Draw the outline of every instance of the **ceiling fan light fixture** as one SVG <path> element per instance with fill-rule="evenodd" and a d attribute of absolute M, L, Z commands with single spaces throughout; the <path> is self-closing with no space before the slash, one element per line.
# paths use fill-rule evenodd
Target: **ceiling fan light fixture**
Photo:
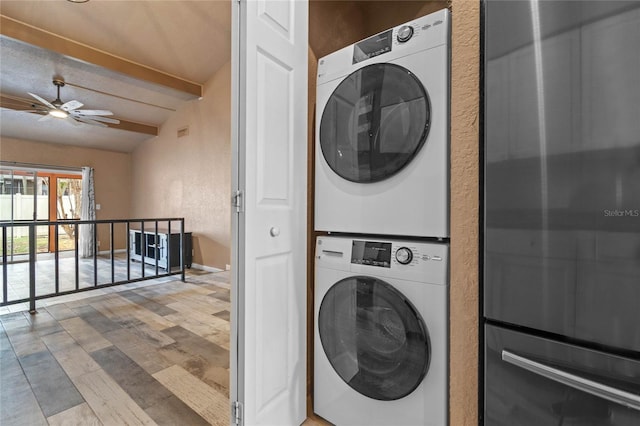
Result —
<path fill-rule="evenodd" d="M 55 110 L 51 110 L 49 111 L 49 115 L 50 115 L 57 118 L 66 118 L 68 117 L 68 113 L 62 110 L 56 109 Z"/>

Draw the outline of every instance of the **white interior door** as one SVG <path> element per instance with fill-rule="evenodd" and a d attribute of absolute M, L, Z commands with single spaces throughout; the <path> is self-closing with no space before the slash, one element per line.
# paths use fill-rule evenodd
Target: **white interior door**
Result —
<path fill-rule="evenodd" d="M 306 417 L 306 220 L 308 1 L 282 0 L 242 0 L 233 3 L 233 101 L 234 189 L 240 191 L 242 202 L 233 220 L 234 247 L 232 292 L 234 315 L 232 319 L 232 420 L 245 425 L 300 425 Z M 234 408 L 236 400 L 240 405 L 239 411 Z"/>

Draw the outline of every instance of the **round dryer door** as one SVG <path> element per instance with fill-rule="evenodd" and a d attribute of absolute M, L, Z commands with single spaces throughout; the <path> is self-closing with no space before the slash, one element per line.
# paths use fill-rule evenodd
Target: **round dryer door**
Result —
<path fill-rule="evenodd" d="M 321 302 L 318 321 L 319 333 L 323 349 L 334 370 L 351 388 L 368 397 L 378 400 L 397 400 L 409 394 L 418 387 L 426 374 L 430 359 L 430 347 L 428 333 L 423 320 L 411 302 L 390 284 L 376 278 L 364 276 L 354 276 L 339 281 L 330 288 Z"/>
<path fill-rule="evenodd" d="M 341 82 L 329 98 L 322 115 L 319 133 L 321 151 L 330 168 L 344 179 L 359 183 L 370 183 L 383 180 L 402 170 L 419 152 L 427 137 L 430 124 L 430 105 L 427 92 L 414 74 L 402 67 L 394 64 L 381 63 L 366 66 L 352 73 Z"/>

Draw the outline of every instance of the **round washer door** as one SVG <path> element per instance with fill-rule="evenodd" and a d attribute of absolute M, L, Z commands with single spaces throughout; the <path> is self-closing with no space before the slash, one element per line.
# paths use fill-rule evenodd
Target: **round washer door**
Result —
<path fill-rule="evenodd" d="M 400 399 L 414 391 L 422 381 L 427 372 L 430 359 L 430 346 L 428 332 L 422 318 L 411 302 L 391 285 L 379 279 L 366 276 L 354 276 L 339 281 L 328 290 L 321 303 L 318 321 L 319 333 L 323 349 L 330 363 L 339 376 L 353 389 L 370 398 L 387 401 Z"/>
<path fill-rule="evenodd" d="M 323 111 L 319 131 L 319 136 L 321 151 L 330 168 L 337 174 L 347 180 L 359 183 L 372 183 L 386 179 L 403 169 L 418 154 L 428 135 L 430 124 L 430 104 L 427 92 L 415 75 L 403 67 L 393 64 L 381 63 L 366 66 L 352 73 L 341 82 L 331 95 Z"/>

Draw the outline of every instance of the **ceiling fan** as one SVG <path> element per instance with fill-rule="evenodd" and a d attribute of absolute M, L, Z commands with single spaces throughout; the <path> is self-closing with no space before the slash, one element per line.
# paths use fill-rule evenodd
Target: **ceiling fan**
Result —
<path fill-rule="evenodd" d="M 37 100 L 41 104 L 32 104 L 32 106 L 37 112 L 47 114 L 38 120 L 41 121 L 48 120 L 52 118 L 65 119 L 72 124 L 79 125 L 82 123 L 104 127 L 109 127 L 104 123 L 119 124 L 119 120 L 105 116 L 114 115 L 110 110 L 80 110 L 83 104 L 77 100 L 73 100 L 63 103 L 60 98 L 60 88 L 66 84 L 62 78 L 54 78 L 53 83 L 57 88 L 57 98 L 50 102 L 40 96 L 30 92 L 27 93 Z"/>

